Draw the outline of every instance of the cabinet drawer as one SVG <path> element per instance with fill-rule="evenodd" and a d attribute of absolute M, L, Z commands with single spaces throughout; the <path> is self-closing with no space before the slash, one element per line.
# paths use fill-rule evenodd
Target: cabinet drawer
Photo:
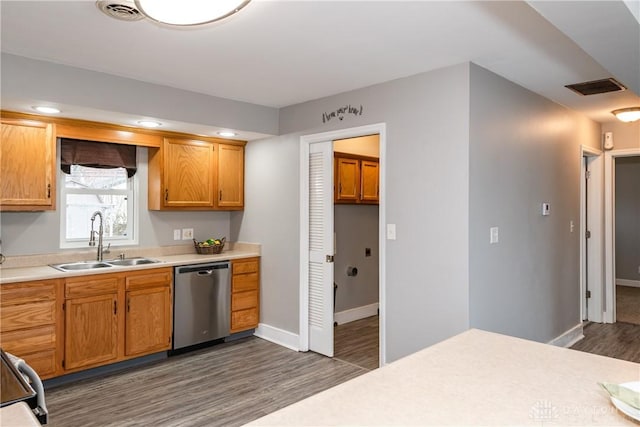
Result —
<path fill-rule="evenodd" d="M 11 305 L 2 308 L 1 317 L 0 332 L 10 331 L 44 325 L 50 325 L 55 323 L 55 301 L 47 301 L 30 304 Z"/>
<path fill-rule="evenodd" d="M 119 276 L 102 277 L 98 276 L 92 276 L 91 278 L 83 277 L 85 278 L 67 279 L 65 286 L 65 298 L 70 298 L 83 297 L 111 293 L 116 293 L 118 289 Z"/>
<path fill-rule="evenodd" d="M 125 282 L 127 291 L 149 288 L 155 288 L 161 286 L 170 286 L 172 279 L 172 270 L 170 269 L 154 270 L 148 271 L 142 274 L 130 275 L 126 277 Z"/>
<path fill-rule="evenodd" d="M 27 353 L 55 348 L 56 340 L 56 333 L 54 325 L 46 326 L 2 333 L 2 348 L 6 351 L 20 357 Z"/>
<path fill-rule="evenodd" d="M 28 364 L 33 368 L 41 379 L 46 379 L 53 376 L 56 370 L 56 359 L 54 349 L 46 351 L 28 354 L 21 356 L 25 361 Z"/>
<path fill-rule="evenodd" d="M 240 261 L 232 261 L 232 270 L 233 268 L 232 274 L 234 275 L 247 273 L 258 272 L 259 263 L 258 259 L 250 259 L 252 260 Z"/>
<path fill-rule="evenodd" d="M 258 308 L 251 308 L 251 309 L 235 311 L 231 313 L 231 331 L 236 332 L 241 330 L 253 328 L 257 327 L 258 323 Z"/>
<path fill-rule="evenodd" d="M 2 307 L 10 305 L 30 303 L 40 301 L 48 301 L 55 300 L 55 287 L 58 281 L 48 281 L 44 282 L 38 282 L 20 283 L 4 285 L 0 286 L 0 302 Z"/>
<path fill-rule="evenodd" d="M 257 290 L 258 288 L 259 280 L 258 273 L 248 273 L 250 274 L 232 275 L 232 292 L 244 291 L 251 290 Z"/>
<path fill-rule="evenodd" d="M 254 308 L 258 306 L 258 291 L 248 291 L 246 292 L 232 293 L 232 303 L 231 310 L 233 311 L 246 309 L 250 308 Z"/>

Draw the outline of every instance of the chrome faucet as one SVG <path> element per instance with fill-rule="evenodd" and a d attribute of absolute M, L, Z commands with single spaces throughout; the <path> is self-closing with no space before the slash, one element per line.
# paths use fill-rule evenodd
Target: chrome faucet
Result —
<path fill-rule="evenodd" d="M 106 251 L 103 250 L 103 217 L 101 211 L 97 211 L 92 214 L 91 219 L 91 230 L 90 235 L 89 246 L 96 246 L 95 238 L 95 234 L 98 233 L 98 239 L 97 254 L 96 261 L 103 261 L 103 252 L 110 252 L 108 247 Z M 94 229 L 94 222 L 97 215 L 100 219 L 97 233 Z"/>

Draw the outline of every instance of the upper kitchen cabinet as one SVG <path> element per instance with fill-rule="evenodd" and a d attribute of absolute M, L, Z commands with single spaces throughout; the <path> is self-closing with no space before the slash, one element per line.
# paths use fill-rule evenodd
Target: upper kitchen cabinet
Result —
<path fill-rule="evenodd" d="M 244 147 L 240 145 L 224 144 L 206 140 L 165 138 L 159 149 L 149 149 L 149 209 L 154 210 L 238 210 L 243 208 L 244 172 Z"/>
<path fill-rule="evenodd" d="M 244 205 L 244 147 L 235 145 L 219 144 L 218 157 L 218 182 L 218 192 L 217 207 L 221 209 L 226 209 L 231 210 L 238 209 L 242 209 Z"/>
<path fill-rule="evenodd" d="M 335 185 L 334 198 L 334 202 L 340 204 L 379 204 L 379 161 L 375 158 L 336 152 L 334 154 L 334 179 Z"/>
<path fill-rule="evenodd" d="M 0 156 L 0 211 L 34 211 L 55 210 L 56 171 L 55 173 L 56 154 L 55 124 L 6 118 L 2 118 L 1 123 Z"/>

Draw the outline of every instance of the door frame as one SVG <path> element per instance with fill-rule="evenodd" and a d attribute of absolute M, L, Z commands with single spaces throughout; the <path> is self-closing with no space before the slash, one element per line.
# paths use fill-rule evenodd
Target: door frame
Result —
<path fill-rule="evenodd" d="M 580 200 L 580 224 L 579 228 L 580 242 L 580 323 L 585 319 L 596 322 L 602 322 L 604 307 L 604 289 L 603 282 L 604 276 L 603 263 L 604 259 L 603 250 L 603 158 L 601 150 L 583 145 L 581 145 L 580 153 L 581 157 Z M 591 305 L 587 313 L 584 313 L 584 301 L 587 288 L 592 291 Z M 586 171 L 585 158 L 592 158 L 590 168 L 591 175 L 588 188 L 584 178 Z M 590 245 L 585 245 L 587 225 L 591 232 Z M 588 270 L 585 278 L 585 264 Z"/>
<path fill-rule="evenodd" d="M 379 250 L 379 356 L 380 366 L 386 364 L 386 254 L 385 226 L 386 222 L 385 206 L 386 200 L 386 122 L 368 125 L 300 136 L 300 249 L 299 304 L 300 308 L 299 317 L 299 351 L 309 351 L 309 282 L 308 278 L 309 226 L 309 147 L 311 143 L 356 137 L 374 134 L 379 134 L 379 221 L 378 228 Z M 326 190 L 333 192 L 332 187 Z"/>
<path fill-rule="evenodd" d="M 605 280 L 604 289 L 605 302 L 604 323 L 616 323 L 615 278 L 615 266 L 615 158 L 622 157 L 640 156 L 640 148 L 631 148 L 606 151 L 604 157 L 604 218 L 605 268 L 604 273 Z"/>

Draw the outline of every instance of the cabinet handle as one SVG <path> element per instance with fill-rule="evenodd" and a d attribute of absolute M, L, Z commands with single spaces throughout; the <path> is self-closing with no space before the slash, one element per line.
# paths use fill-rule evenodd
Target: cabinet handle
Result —
<path fill-rule="evenodd" d="M 219 201 L 222 201 L 222 190 L 219 190 Z"/>
<path fill-rule="evenodd" d="M 168 189 L 165 189 L 165 201 L 168 201 Z"/>
<path fill-rule="evenodd" d="M 47 198 L 50 198 L 51 196 L 51 184 L 47 184 Z"/>
<path fill-rule="evenodd" d="M 117 313 L 117 301 L 114 301 L 114 315 L 118 314 Z"/>
<path fill-rule="evenodd" d="M 129 314 L 130 310 L 130 298 L 128 298 L 127 301 L 127 311 Z"/>

